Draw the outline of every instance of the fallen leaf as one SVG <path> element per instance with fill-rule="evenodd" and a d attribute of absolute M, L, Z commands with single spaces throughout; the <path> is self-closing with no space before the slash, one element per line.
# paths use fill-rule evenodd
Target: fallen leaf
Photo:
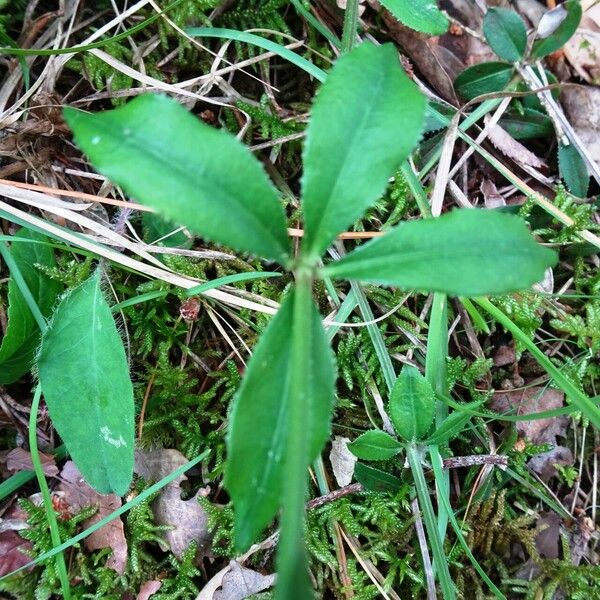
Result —
<path fill-rule="evenodd" d="M 545 480 L 556 475 L 555 464 L 565 466 L 573 463 L 573 457 L 570 450 L 559 445 L 557 438 L 566 436 L 569 419 L 565 416 L 557 416 L 549 418 L 526 421 L 520 421 L 516 423 L 517 431 L 526 439 L 535 444 L 550 444 L 554 446 L 550 451 L 536 455 L 529 460 L 528 466 Z M 550 388 L 536 387 L 531 387 L 523 389 L 504 391 L 495 394 L 491 403 L 491 408 L 496 411 L 523 415 L 550 410 L 562 407 L 564 403 L 564 393 Z"/>
<path fill-rule="evenodd" d="M 33 471 L 33 466 L 30 453 L 22 448 L 15 448 L 9 452 L 6 458 L 6 466 L 9 471 L 25 471 L 23 470 Z M 59 470 L 54 461 L 54 457 L 40 452 L 40 457 L 44 474 L 50 477 L 57 477 Z"/>
<path fill-rule="evenodd" d="M 600 87 L 588 86 L 572 86 L 564 89 L 561 93 L 561 102 L 568 120 L 586 148 L 593 160 L 600 166 Z"/>
<path fill-rule="evenodd" d="M 351 453 L 347 446 L 350 441 L 348 437 L 335 436 L 329 456 L 335 478 L 338 486 L 343 487 L 350 484 L 353 478 L 355 464 L 358 458 Z"/>
<path fill-rule="evenodd" d="M 565 56 L 580 77 L 588 83 L 600 85 L 600 4 L 588 7 L 583 14 L 580 24 L 576 32 L 570 39 L 563 48 Z"/>
<path fill-rule="evenodd" d="M 555 559 L 559 557 L 560 534 L 562 524 L 562 520 L 554 511 L 541 514 L 536 524 L 536 528 L 539 532 L 535 538 L 535 545 L 541 557 L 548 559 Z"/>
<path fill-rule="evenodd" d="M 91 505 L 98 506 L 98 511 L 89 519 L 84 522 L 84 528 L 90 527 L 117 509 L 121 506 L 121 498 L 113 494 L 106 495 L 100 494 L 93 489 L 85 482 L 76 466 L 72 461 L 67 461 L 61 473 L 61 482 L 59 489 L 64 492 L 66 502 L 74 512 Z M 125 571 L 127 560 L 127 544 L 124 533 L 123 523 L 120 518 L 116 518 L 93 533 L 85 539 L 84 544 L 87 549 L 91 551 L 106 548 L 111 548 L 113 552 L 105 565 L 122 575 Z"/>
<path fill-rule="evenodd" d="M 229 565 L 220 571 L 210 580 L 197 597 L 196 600 L 244 600 L 262 591 L 269 589 L 274 585 L 276 576 L 274 574 L 268 575 L 264 575 L 258 572 L 244 567 L 237 561 L 230 561 Z"/>
<path fill-rule="evenodd" d="M 162 585 L 161 581 L 155 580 L 151 580 L 142 584 L 135 600 L 147 600 L 154 594 L 159 591 Z"/>
<path fill-rule="evenodd" d="M 31 561 L 31 557 L 25 553 L 31 551 L 32 547 L 29 541 L 23 539 L 14 531 L 7 530 L 0 533 L 0 578 L 22 567 Z"/>
<path fill-rule="evenodd" d="M 493 362 L 494 366 L 499 367 L 515 364 L 516 360 L 516 352 L 513 344 L 510 346 L 506 345 L 502 345 L 498 347 L 498 348 L 493 357 Z"/>
<path fill-rule="evenodd" d="M 196 495 L 188 500 L 181 500 L 181 483 L 188 478 L 183 474 L 163 488 L 152 506 L 153 511 L 157 524 L 171 526 L 172 529 L 163 533 L 163 537 L 168 546 L 179 559 L 192 542 L 197 542 L 200 550 L 205 550 L 209 548 L 211 539 L 208 529 L 208 518 L 205 511 L 198 502 L 198 497 L 206 492 L 199 490 Z M 174 449 L 157 449 L 148 451 L 136 450 L 134 471 L 148 481 L 157 482 L 188 462 L 184 455 Z"/>
<path fill-rule="evenodd" d="M 485 208 L 490 209 L 506 206 L 506 200 L 498 190 L 495 184 L 490 179 L 484 178 L 480 186 L 480 190 L 484 198 L 484 202 Z"/>
<path fill-rule="evenodd" d="M 564 405 L 564 394 L 556 389 L 537 387 L 529 387 L 529 388 L 499 392 L 494 395 L 491 405 L 492 409 L 498 412 L 505 412 L 523 415 L 560 408 Z M 528 421 L 520 421 L 516 423 L 517 430 L 521 435 L 534 444 L 557 444 L 556 436 L 565 436 L 569 420 L 566 416 L 551 417 L 551 418 Z"/>
<path fill-rule="evenodd" d="M 596 530 L 594 521 L 582 512 L 575 521 L 569 534 L 569 539 L 571 555 L 571 561 L 573 565 L 579 565 L 584 558 L 588 557 L 589 553 L 589 543 L 594 535 Z"/>
<path fill-rule="evenodd" d="M 505 155 L 523 165 L 539 168 L 546 166 L 546 163 L 539 158 L 522 144 L 516 140 L 501 127 L 498 125 L 494 125 L 489 128 L 488 134 L 488 138 L 493 145 Z M 484 119 L 486 124 L 489 122 L 489 116 Z"/>

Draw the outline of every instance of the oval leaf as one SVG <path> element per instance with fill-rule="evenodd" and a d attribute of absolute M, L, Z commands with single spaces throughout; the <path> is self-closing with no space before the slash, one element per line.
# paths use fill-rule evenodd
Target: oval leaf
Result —
<path fill-rule="evenodd" d="M 525 140 L 548 137 L 554 133 L 552 122 L 546 115 L 533 108 L 523 108 L 522 114 L 515 111 L 511 111 L 507 113 L 500 119 L 499 124 L 509 135 L 518 140 Z"/>
<path fill-rule="evenodd" d="M 124 495 L 131 483 L 134 459 L 134 410 L 133 391 L 124 348 L 109 307 L 100 291 L 100 275 L 99 272 L 70 292 L 61 300 L 43 337 L 38 360 L 39 379 L 53 424 L 63 440 L 71 457 L 89 485 L 101 493 Z"/>
<path fill-rule="evenodd" d="M 350 451 L 358 458 L 364 460 L 372 460 L 377 461 L 386 460 L 398 454 L 402 450 L 402 445 L 396 440 L 388 434 L 380 430 L 373 430 L 365 432 L 347 446 Z"/>
<path fill-rule="evenodd" d="M 303 251 L 313 256 L 320 256 L 339 233 L 355 221 L 384 191 L 389 177 L 408 155 L 420 137 L 424 124 L 425 99 L 401 68 L 395 48 L 388 44 L 378 47 L 366 42 L 338 60 L 318 94 L 311 115 L 304 152 L 304 173 L 302 181 L 305 228 Z"/>
<path fill-rule="evenodd" d="M 406 26 L 419 32 L 437 36 L 445 33 L 449 27 L 449 22 L 446 16 L 439 9 L 435 0 L 381 0 L 381 4 L 399 21 Z"/>
<path fill-rule="evenodd" d="M 515 11 L 503 8 L 489 8 L 485 16 L 483 22 L 483 31 L 487 42 L 496 55 L 502 59 L 511 62 L 515 62 L 520 61 L 523 57 L 526 49 L 527 39 L 526 27 L 523 21 Z"/>
<path fill-rule="evenodd" d="M 545 13 L 538 25 L 537 34 L 538 40 L 535 41 L 532 47 L 531 57 L 534 59 L 539 59 L 561 48 L 572 36 L 576 32 L 582 17 L 582 9 L 579 0 L 569 0 Z"/>
<path fill-rule="evenodd" d="M 186 226 L 206 238 L 239 250 L 285 263 L 290 249 L 283 210 L 276 191 L 259 163 L 246 147 L 225 131 L 214 129 L 193 116 L 175 101 L 162 95 L 143 95 L 120 108 L 96 114 L 88 114 L 69 108 L 65 109 L 65 119 L 75 134 L 75 140 L 99 171 L 124 188 L 127 193 L 170 219 Z"/>
<path fill-rule="evenodd" d="M 575 147 L 571 144 L 566 146 L 561 143 L 558 151 L 559 165 L 561 176 L 570 192 L 576 196 L 581 198 L 585 198 L 588 192 L 590 175 L 585 162 Z"/>
<path fill-rule="evenodd" d="M 457 93 L 466 100 L 471 100 L 482 95 L 498 92 L 503 90 L 511 80 L 513 72 L 513 66 L 509 64 L 501 62 L 486 62 L 468 68 L 461 72 L 454 81 L 454 86 Z"/>
<path fill-rule="evenodd" d="M 527 288 L 543 278 L 545 270 L 556 263 L 556 253 L 536 243 L 520 217 L 482 209 L 458 209 L 437 218 L 402 223 L 387 234 L 358 248 L 341 260 L 330 264 L 323 270 L 326 275 L 336 279 L 357 279 L 367 282 L 396 286 L 409 290 L 438 291 L 452 295 L 469 296 L 504 293 Z"/>
<path fill-rule="evenodd" d="M 9 384 L 16 381 L 31 369 L 34 357 L 41 335 L 39 328 L 14 278 L 12 276 L 8 284 L 8 325 L 0 347 L 0 384 Z M 16 241 L 11 244 L 9 251 L 42 315 L 48 317 L 57 298 L 62 289 L 61 284 L 45 276 L 35 265 L 40 265 L 51 268 L 55 266 L 54 254 L 51 247 L 43 243 L 31 243 Z M 38 242 L 47 242 L 48 238 L 34 231 L 23 228 L 16 233 L 15 237 Z"/>
<path fill-rule="evenodd" d="M 304 447 L 309 449 L 305 462 L 306 467 L 315 459 L 329 435 L 335 376 L 333 356 L 316 307 L 311 306 L 311 322 L 294 328 L 294 292 L 287 296 L 256 347 L 239 390 L 234 400 L 229 424 L 228 445 L 228 458 L 225 477 L 225 485 L 233 501 L 235 512 L 235 539 L 237 548 L 242 552 L 253 542 L 274 517 L 280 505 L 283 486 L 292 478 L 306 477 L 306 470 L 291 473 L 285 464 L 289 429 L 296 424 L 289 422 L 290 404 L 294 397 L 290 392 L 290 376 L 292 365 L 293 336 L 308 336 L 313 361 L 311 365 L 306 365 L 304 407 L 309 424 L 303 429 L 306 436 Z"/>
<path fill-rule="evenodd" d="M 427 432 L 433 423 L 436 399 L 432 386 L 426 378 L 414 367 L 405 364 L 391 392 L 389 403 L 390 417 L 399 436 L 408 441 L 420 440 Z"/>

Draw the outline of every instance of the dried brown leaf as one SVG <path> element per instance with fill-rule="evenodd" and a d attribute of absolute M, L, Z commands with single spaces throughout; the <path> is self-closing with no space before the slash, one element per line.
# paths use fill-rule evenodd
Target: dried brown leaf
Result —
<path fill-rule="evenodd" d="M 600 166 L 600 87 L 590 86 L 566 87 L 561 93 L 561 101 L 568 119 L 574 130 L 594 161 Z"/>
<path fill-rule="evenodd" d="M 163 488 L 152 506 L 156 522 L 161 525 L 167 525 L 173 528 L 163 534 L 164 540 L 177 557 L 181 557 L 190 544 L 195 541 L 201 551 L 209 548 L 211 537 L 208 530 L 207 515 L 205 511 L 198 502 L 198 497 L 205 492 L 201 489 L 194 497 L 188 500 L 181 500 L 181 483 L 187 479 L 186 475 L 182 475 Z M 148 451 L 136 450 L 135 472 L 146 480 L 155 482 L 160 480 L 188 462 L 184 455 L 174 449 L 156 449 Z"/>
<path fill-rule="evenodd" d="M 587 82 L 591 84 L 600 84 L 600 4 L 596 4 L 591 6 L 584 12 L 578 29 L 564 47 L 564 53 L 567 59 L 580 77 Z"/>
<path fill-rule="evenodd" d="M 196 600 L 244 600 L 262 591 L 269 589 L 274 585 L 276 576 L 274 574 L 268 575 L 264 575 L 258 572 L 244 567 L 237 561 L 230 561 L 229 565 L 220 571 L 210 580 L 197 597 Z"/>
<path fill-rule="evenodd" d="M 67 461 L 61 473 L 61 479 L 60 490 L 64 492 L 66 502 L 73 511 L 92 505 L 98 506 L 98 510 L 91 518 L 84 522 L 84 528 L 92 526 L 121 506 L 121 498 L 114 494 L 104 495 L 97 492 L 86 483 L 75 465 L 72 461 Z M 124 533 L 123 523 L 120 518 L 116 518 L 87 537 L 84 542 L 86 548 L 91 551 L 106 548 L 111 548 L 113 552 L 106 565 L 122 575 L 125 571 L 127 560 L 127 544 Z"/>
<path fill-rule="evenodd" d="M 546 166 L 546 163 L 539 158 L 522 144 L 516 140 L 501 127 L 498 125 L 492 125 L 489 129 L 488 134 L 488 138 L 495 147 L 505 155 L 514 160 L 518 163 L 535 168 L 540 168 Z M 485 118 L 486 125 L 489 118 Z"/>
<path fill-rule="evenodd" d="M 329 457 L 332 467 L 335 479 L 339 487 L 343 487 L 349 485 L 353 478 L 355 464 L 358 458 L 351 453 L 346 445 L 351 441 L 348 437 L 335 436 L 332 445 Z"/>
<path fill-rule="evenodd" d="M 30 453 L 22 448 L 15 448 L 9 452 L 6 458 L 6 466 L 9 471 L 22 471 L 24 470 L 33 471 L 33 467 Z M 57 477 L 59 470 L 54 461 L 54 457 L 40 452 L 40 457 L 42 464 L 44 475 L 51 477 Z"/>

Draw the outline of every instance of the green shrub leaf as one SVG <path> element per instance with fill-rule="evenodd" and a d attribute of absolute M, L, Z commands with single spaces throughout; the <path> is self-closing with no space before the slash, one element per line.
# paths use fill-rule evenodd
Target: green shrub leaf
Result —
<path fill-rule="evenodd" d="M 121 186 L 137 200 L 153 208 L 166 217 L 186 226 L 208 239 L 242 251 L 286 263 L 290 247 L 283 211 L 277 192 L 268 179 L 260 164 L 244 146 L 228 133 L 208 126 L 192 115 L 175 101 L 162 95 L 144 95 L 117 109 L 90 115 L 70 108 L 65 109 L 65 119 L 75 134 L 75 140 L 99 171 Z"/>
<path fill-rule="evenodd" d="M 552 122 L 547 115 L 533 108 L 523 108 L 521 113 L 515 111 L 511 111 L 507 113 L 500 119 L 499 124 L 507 133 L 518 140 L 525 140 L 548 137 L 554 133 Z"/>
<path fill-rule="evenodd" d="M 256 347 L 239 390 L 234 400 L 229 424 L 228 445 L 228 459 L 225 477 L 225 484 L 235 507 L 235 546 L 241 551 L 249 546 L 274 517 L 280 505 L 283 487 L 293 478 L 306 477 L 306 468 L 301 472 L 290 472 L 285 463 L 290 428 L 298 425 L 289 421 L 291 395 L 290 382 L 294 336 L 309 336 L 312 364 L 307 364 L 303 374 L 305 387 L 303 410 L 306 414 L 307 426 L 303 428 L 308 453 L 305 460 L 305 468 L 315 459 L 329 435 L 335 374 L 333 356 L 323 329 L 320 316 L 315 306 L 311 305 L 311 322 L 294 327 L 294 292 L 287 296 Z"/>
<path fill-rule="evenodd" d="M 527 288 L 543 278 L 545 269 L 556 263 L 556 253 L 537 244 L 520 217 L 482 209 L 459 209 L 437 218 L 402 223 L 387 234 L 360 247 L 341 260 L 330 264 L 323 270 L 326 275 L 336 279 L 356 279 L 368 282 L 395 286 L 410 290 L 437 291 L 452 295 L 469 296 L 504 293 Z"/>
<path fill-rule="evenodd" d="M 34 357 L 41 335 L 39 328 L 15 280 L 12 276 L 8 285 L 8 325 L 0 347 L 0 384 L 9 384 L 16 381 L 31 369 Z M 45 276 L 35 265 L 55 267 L 54 254 L 52 248 L 42 243 L 19 242 L 13 242 L 9 250 L 26 284 L 42 315 L 47 318 L 62 288 L 61 284 Z M 40 242 L 47 242 L 48 238 L 34 231 L 22 228 L 14 236 Z"/>
<path fill-rule="evenodd" d="M 442 445 L 447 443 L 460 433 L 471 418 L 472 414 L 462 411 L 455 411 L 446 418 L 442 423 L 426 441 L 427 445 Z"/>
<path fill-rule="evenodd" d="M 389 44 L 378 47 L 365 42 L 339 59 L 317 95 L 308 129 L 304 155 L 304 175 L 302 180 L 305 229 L 303 252 L 313 256 L 320 256 L 337 235 L 356 220 L 384 191 L 389 177 L 410 152 L 418 140 L 423 128 L 425 107 L 425 99 L 401 68 L 395 48 Z"/>
<path fill-rule="evenodd" d="M 439 9 L 435 0 L 381 0 L 381 4 L 399 21 L 406 26 L 422 33 L 433 35 L 442 35 L 448 30 L 449 22 L 447 18 Z"/>
<path fill-rule="evenodd" d="M 377 461 L 386 460 L 398 454 L 402 450 L 402 445 L 396 440 L 388 434 L 380 430 L 371 430 L 362 434 L 347 446 L 352 453 L 360 459 Z"/>
<path fill-rule="evenodd" d="M 405 364 L 390 394 L 389 407 L 391 419 L 398 435 L 407 441 L 413 441 L 420 440 L 425 435 L 432 425 L 434 417 L 436 400 L 434 391 L 428 380 L 414 367 Z"/>
<path fill-rule="evenodd" d="M 471 100 L 482 95 L 502 91 L 510 81 L 513 73 L 513 65 L 501 62 L 485 62 L 468 68 L 461 72 L 454 81 L 454 86 L 457 93 L 466 100 Z"/>
<path fill-rule="evenodd" d="M 365 489 L 377 492 L 390 492 L 394 493 L 400 490 L 403 484 L 401 479 L 393 475 L 379 469 L 360 463 L 356 463 L 354 475 L 356 480 L 363 485 Z"/>
<path fill-rule="evenodd" d="M 561 143 L 558 150 L 559 165 L 560 173 L 569 191 L 576 196 L 581 198 L 585 198 L 588 192 L 590 175 L 585 162 L 575 147 L 571 144 L 565 146 Z"/>
<path fill-rule="evenodd" d="M 582 9 L 579 0 L 568 0 L 544 14 L 538 25 L 537 34 L 538 40 L 535 41 L 532 47 L 531 56 L 534 59 L 539 59 L 559 49 L 570 39 L 577 29 L 582 17 Z"/>
<path fill-rule="evenodd" d="M 513 10 L 502 8 L 493 7 L 488 9 L 483 21 L 483 31 L 487 42 L 496 55 L 502 59 L 511 62 L 515 62 L 519 61 L 523 58 L 527 44 L 527 34 L 525 24 L 518 14 Z"/>
<path fill-rule="evenodd" d="M 57 306 L 48 329 L 43 336 L 38 361 L 39 378 L 52 422 L 63 440 L 70 455 L 88 484 L 101 493 L 125 494 L 132 480 L 134 456 L 134 412 L 133 391 L 124 348 L 109 307 L 100 290 L 100 271 L 66 295 Z"/>

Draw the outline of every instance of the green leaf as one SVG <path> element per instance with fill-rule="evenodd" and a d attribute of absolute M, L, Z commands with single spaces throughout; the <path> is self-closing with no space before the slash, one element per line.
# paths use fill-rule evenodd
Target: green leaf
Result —
<path fill-rule="evenodd" d="M 495 211 L 479 209 L 458 209 L 437 218 L 402 223 L 385 235 L 359 247 L 344 258 L 325 267 L 322 274 L 337 279 L 355 279 L 373 283 L 395 286 L 408 290 L 437 291 L 460 296 L 473 296 L 504 293 L 527 288 L 543 278 L 545 269 L 556 263 L 556 253 L 536 243 L 521 218 Z"/>
<path fill-rule="evenodd" d="M 180 227 L 156 214 L 157 213 L 143 212 L 142 217 L 143 233 L 144 241 L 149 244 L 156 244 L 168 247 L 175 247 L 189 249 L 193 246 L 193 240 L 185 232 L 180 230 Z"/>
<path fill-rule="evenodd" d="M 505 130 L 513 137 L 518 140 L 527 140 L 548 137 L 554 133 L 554 129 L 551 120 L 543 113 L 535 109 L 525 107 L 522 114 L 512 110 L 500 119 L 499 124 Z"/>
<path fill-rule="evenodd" d="M 483 31 L 487 42 L 496 55 L 502 59 L 511 62 L 518 62 L 523 58 L 527 44 L 527 34 L 525 24 L 518 14 L 513 10 L 492 7 L 488 9 L 483 21 Z"/>
<path fill-rule="evenodd" d="M 290 249 L 283 210 L 277 192 L 268 179 L 260 164 L 245 147 L 227 132 L 210 127 L 192 115 L 175 101 L 162 95 L 142 95 L 121 108 L 94 114 L 88 114 L 69 108 L 65 108 L 65 119 L 75 134 L 75 140 L 99 171 L 124 188 L 127 193 L 170 219 L 186 226 L 206 238 L 242 251 L 286 263 Z"/>
<path fill-rule="evenodd" d="M 582 18 L 582 9 L 579 0 L 568 0 L 555 8 L 545 13 L 538 25 L 537 34 L 538 40 L 535 41 L 532 47 L 531 56 L 534 59 L 539 59 L 561 48 L 572 36 L 576 31 Z"/>
<path fill-rule="evenodd" d="M 355 467 L 354 476 L 357 481 L 363 485 L 365 489 L 377 492 L 390 492 L 394 493 L 400 490 L 403 485 L 402 480 L 397 477 L 379 469 L 360 463 L 356 463 Z"/>
<path fill-rule="evenodd" d="M 405 364 L 398 378 L 390 395 L 389 405 L 390 417 L 399 436 L 408 441 L 420 440 L 425 435 L 432 425 L 435 413 L 436 398 L 431 384 L 416 368 Z"/>
<path fill-rule="evenodd" d="M 399 21 L 406 26 L 419 32 L 434 35 L 442 35 L 448 30 L 449 22 L 447 18 L 439 9 L 435 0 L 381 0 L 381 4 Z"/>
<path fill-rule="evenodd" d="M 461 432 L 473 415 L 470 413 L 459 411 L 455 411 L 446 418 L 442 423 L 426 441 L 425 443 L 429 445 L 441 445 L 446 444 Z"/>
<path fill-rule="evenodd" d="M 347 446 L 352 453 L 360 459 L 377 461 L 386 460 L 398 454 L 402 450 L 402 445 L 396 440 L 388 434 L 380 430 L 371 430 L 362 434 Z"/>
<path fill-rule="evenodd" d="M 307 425 L 304 429 L 307 452 L 304 463 L 306 467 L 315 459 L 329 435 L 335 376 L 334 363 L 330 347 L 321 324 L 321 319 L 315 305 L 311 306 L 310 322 L 294 327 L 294 308 L 296 292 L 287 296 L 256 347 L 239 390 L 234 400 L 229 423 L 228 446 L 228 458 L 225 477 L 225 485 L 233 501 L 235 512 L 235 544 L 240 551 L 246 549 L 272 520 L 281 504 L 282 490 L 292 478 L 306 477 L 306 472 L 290 472 L 285 463 L 290 428 L 295 427 L 294 423 L 289 422 L 292 351 L 295 336 L 308 337 L 313 365 L 307 364 L 303 373 L 305 389 L 304 401 Z"/>
<path fill-rule="evenodd" d="M 55 311 L 48 329 L 43 336 L 38 361 L 39 378 L 52 422 L 63 440 L 73 460 L 89 485 L 101 493 L 125 494 L 132 480 L 134 453 L 134 412 L 133 391 L 124 348 L 109 307 L 100 290 L 100 271 L 63 297 Z"/>
<path fill-rule="evenodd" d="M 8 285 L 8 326 L 0 347 L 0 384 L 9 384 L 16 381 L 31 369 L 35 353 L 39 344 L 41 333 L 33 315 L 15 280 L 12 276 Z M 48 242 L 47 238 L 39 233 L 23 228 L 16 233 L 16 237 L 36 242 L 34 243 L 14 241 L 9 250 L 26 284 L 42 315 L 47 318 L 62 288 L 61 284 L 45 276 L 35 265 L 37 264 L 49 267 L 55 267 L 54 253 L 51 247 L 40 242 Z"/>
<path fill-rule="evenodd" d="M 575 147 L 571 144 L 566 146 L 561 143 L 558 150 L 559 166 L 561 176 L 570 192 L 576 196 L 581 198 L 585 198 L 588 192 L 590 175 L 585 162 Z"/>
<path fill-rule="evenodd" d="M 302 181 L 305 228 L 303 252 L 314 257 L 321 255 L 338 234 L 360 217 L 369 206 L 374 203 L 384 190 L 389 178 L 414 147 L 423 129 L 425 106 L 425 99 L 401 68 L 396 50 L 390 43 L 377 47 L 369 43 L 364 43 L 339 59 L 318 94 L 312 110 L 304 152 L 304 173 Z"/>
<path fill-rule="evenodd" d="M 454 81 L 454 87 L 457 93 L 466 100 L 471 100 L 482 95 L 503 91 L 511 80 L 513 72 L 513 65 L 501 62 L 485 62 L 473 66 L 466 69 L 459 74 Z"/>

